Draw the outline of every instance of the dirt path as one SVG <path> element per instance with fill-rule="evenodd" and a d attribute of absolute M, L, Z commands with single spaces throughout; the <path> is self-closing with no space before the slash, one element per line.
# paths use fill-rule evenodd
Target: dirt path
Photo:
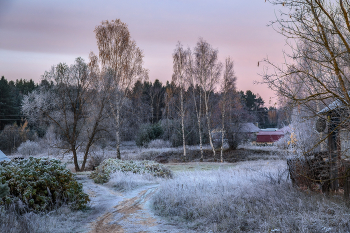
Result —
<path fill-rule="evenodd" d="M 84 189 L 89 195 L 91 200 L 91 206 L 93 212 L 86 221 L 87 226 L 87 232 L 92 233 L 132 233 L 155 232 L 167 232 L 171 233 L 186 232 L 192 232 L 187 229 L 180 229 L 175 226 L 169 224 L 165 221 L 152 213 L 150 205 L 150 199 L 157 190 L 158 184 L 145 186 L 142 187 L 124 194 L 114 191 L 108 187 L 96 184 L 90 179 L 81 177 L 79 182 L 83 183 Z"/>

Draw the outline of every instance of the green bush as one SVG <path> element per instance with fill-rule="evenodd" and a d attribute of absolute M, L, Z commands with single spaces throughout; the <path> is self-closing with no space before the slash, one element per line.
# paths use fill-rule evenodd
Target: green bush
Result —
<path fill-rule="evenodd" d="M 125 161 L 117 159 L 110 158 L 105 160 L 90 174 L 90 178 L 94 179 L 94 183 L 105 183 L 109 181 L 111 174 L 117 171 L 127 172 L 131 172 L 135 174 L 140 174 L 149 173 L 157 177 L 168 178 L 172 178 L 172 172 L 166 167 L 158 163 L 151 161 L 146 160 L 142 161 L 131 161 L 133 160 Z"/>
<path fill-rule="evenodd" d="M 160 123 L 152 124 L 148 124 L 150 123 L 146 124 L 142 124 L 140 128 L 138 134 L 136 138 L 136 145 L 140 147 L 143 146 L 148 146 L 148 143 L 153 140 L 158 139 L 162 136 L 164 132 Z"/>
<path fill-rule="evenodd" d="M 29 210 L 40 211 L 52 210 L 54 208 L 63 204 L 69 204 L 72 209 L 80 209 L 85 208 L 89 199 L 88 195 L 83 192 L 82 185 L 76 181 L 72 172 L 66 168 L 58 159 L 36 158 L 31 157 L 28 159 L 20 160 L 4 161 L 0 163 L 0 184 L 7 184 L 10 190 L 9 194 L 0 199 L 0 205 L 4 205 L 21 200 Z"/>

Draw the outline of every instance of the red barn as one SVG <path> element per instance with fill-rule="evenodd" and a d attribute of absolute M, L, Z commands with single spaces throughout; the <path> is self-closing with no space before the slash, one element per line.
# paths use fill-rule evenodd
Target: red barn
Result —
<path fill-rule="evenodd" d="M 277 141 L 284 136 L 284 132 L 281 130 L 262 130 L 257 134 L 257 138 L 256 142 L 259 143 L 272 143 Z"/>

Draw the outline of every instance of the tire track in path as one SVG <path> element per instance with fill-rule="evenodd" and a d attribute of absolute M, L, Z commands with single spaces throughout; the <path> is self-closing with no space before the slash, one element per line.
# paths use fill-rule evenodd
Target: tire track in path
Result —
<path fill-rule="evenodd" d="M 89 179 L 84 179 L 82 182 L 84 186 L 84 190 L 89 194 L 91 201 L 91 208 L 100 210 L 90 217 L 88 233 L 135 233 L 156 232 L 179 233 L 192 231 L 186 229 L 180 229 L 176 226 L 169 224 L 164 220 L 159 217 L 154 215 L 151 210 L 150 203 L 151 198 L 157 190 L 159 184 L 144 186 L 129 192 L 122 194 L 113 190 L 106 186 L 93 183 L 93 181 Z"/>

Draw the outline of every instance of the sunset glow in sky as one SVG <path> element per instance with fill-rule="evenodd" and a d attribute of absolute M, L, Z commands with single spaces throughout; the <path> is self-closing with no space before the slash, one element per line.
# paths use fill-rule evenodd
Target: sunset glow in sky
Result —
<path fill-rule="evenodd" d="M 0 0 L 0 75 L 9 80 L 24 79 L 32 79 L 36 82 L 41 81 L 41 75 L 52 66 L 62 62 L 72 64 L 75 58 L 80 56 L 84 58 L 86 62 L 90 51 L 98 54 L 95 36 L 93 29 L 104 20 L 120 19 L 128 25 L 131 35 L 144 52 L 144 67 L 149 69 L 149 76 L 151 81 L 158 79 L 164 83 L 172 77 L 172 54 L 178 41 L 186 47 L 194 47 L 200 36 L 219 51 L 219 60 L 224 61 L 225 57 L 230 56 L 234 61 L 238 90 L 249 90 L 260 94 L 268 106 L 277 101 L 272 92 L 264 85 L 258 85 L 253 82 L 263 80 L 258 74 L 263 72 L 263 66 L 257 66 L 258 61 L 268 57 L 277 63 L 283 63 L 282 51 L 287 49 L 284 38 L 267 25 L 269 21 L 274 20 L 278 11 L 275 7 L 263 0 L 105 0 L 62 0 L 58 1 L 48 0 Z M 271 96 L 273 101 L 268 103 Z"/>

